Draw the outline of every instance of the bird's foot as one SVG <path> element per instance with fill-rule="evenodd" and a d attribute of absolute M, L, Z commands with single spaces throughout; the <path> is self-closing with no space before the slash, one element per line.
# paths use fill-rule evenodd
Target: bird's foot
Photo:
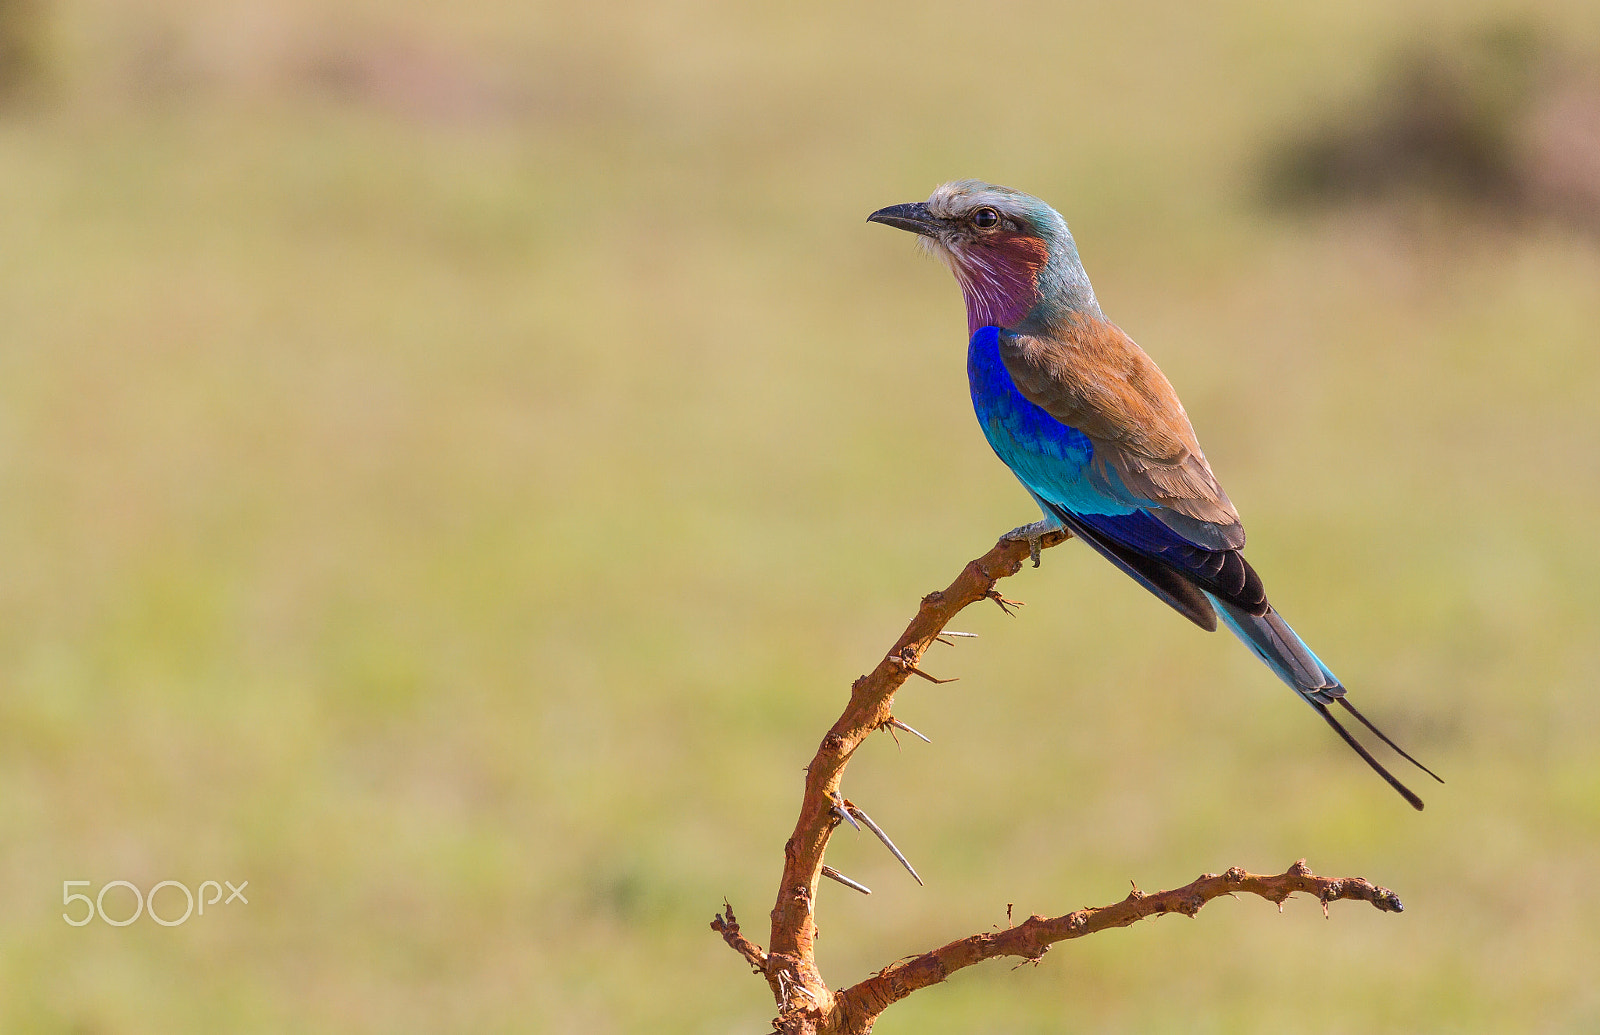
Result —
<path fill-rule="evenodd" d="M 1057 526 L 1042 520 L 1015 528 L 1001 536 L 1002 541 L 1023 541 L 1027 543 L 1032 566 L 1036 568 L 1040 567 L 1041 549 L 1041 540 L 1047 534 L 1056 530 Z"/>

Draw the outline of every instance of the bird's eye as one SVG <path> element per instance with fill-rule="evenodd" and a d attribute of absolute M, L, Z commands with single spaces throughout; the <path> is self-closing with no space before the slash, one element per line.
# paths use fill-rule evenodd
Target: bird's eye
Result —
<path fill-rule="evenodd" d="M 995 209 L 987 207 L 976 209 L 972 216 L 973 225 L 982 230 L 992 229 L 999 224 L 999 215 Z"/>

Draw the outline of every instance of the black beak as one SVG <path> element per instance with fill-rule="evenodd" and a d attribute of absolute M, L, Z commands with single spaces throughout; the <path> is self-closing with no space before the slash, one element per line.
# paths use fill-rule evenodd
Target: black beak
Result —
<path fill-rule="evenodd" d="M 943 221 L 931 214 L 925 202 L 889 206 L 870 214 L 867 221 L 880 223 L 926 236 L 937 236 Z"/>

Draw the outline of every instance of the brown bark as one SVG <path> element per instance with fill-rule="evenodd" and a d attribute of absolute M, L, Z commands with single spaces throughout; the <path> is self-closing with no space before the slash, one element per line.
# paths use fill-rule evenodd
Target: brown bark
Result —
<path fill-rule="evenodd" d="M 1301 859 L 1281 875 L 1262 876 L 1234 868 L 1221 875 L 1208 874 L 1181 888 L 1147 896 L 1136 889 L 1119 903 L 1048 918 L 1034 916 L 1006 930 L 977 934 L 887 966 L 875 975 L 837 993 L 830 990 L 814 963 L 815 909 L 827 843 L 846 801 L 839 786 L 853 752 L 871 733 L 891 725 L 893 696 L 912 674 L 935 680 L 919 667 L 922 656 L 952 618 L 970 604 L 990 598 L 1009 612 L 1016 605 L 996 592 L 996 582 L 1017 572 L 1030 554 L 1026 542 L 1001 539 L 988 553 L 969 563 L 948 588 L 927 595 L 905 631 L 873 671 L 855 680 L 844 712 L 825 735 L 807 771 L 803 801 L 794 832 L 786 843 L 783 873 L 771 918 L 771 952 L 766 952 L 743 936 L 730 905 L 710 925 L 766 979 L 780 1011 L 773 1028 L 783 1035 L 864 1035 L 884 1009 L 916 990 L 942 981 L 956 970 L 1002 955 L 1038 961 L 1052 944 L 1170 912 L 1193 916 L 1210 899 L 1242 891 L 1280 903 L 1297 891 L 1315 895 L 1324 905 L 1339 899 L 1366 900 L 1382 911 L 1401 912 L 1401 903 L 1393 893 L 1363 880 L 1316 877 Z M 1045 537 L 1042 546 L 1051 548 L 1069 537 L 1058 531 Z"/>
<path fill-rule="evenodd" d="M 942 981 L 955 971 L 998 956 L 1015 956 L 1038 962 L 1053 943 L 1128 925 L 1145 918 L 1175 912 L 1193 917 L 1211 899 L 1240 892 L 1254 894 L 1279 904 L 1298 891 L 1316 896 L 1324 905 L 1341 898 L 1368 901 L 1381 911 L 1402 912 L 1403 906 L 1396 894 L 1362 879 L 1335 879 L 1315 876 L 1302 858 L 1281 875 L 1255 875 L 1236 867 L 1222 874 L 1206 874 L 1180 888 L 1148 895 L 1135 889 L 1121 902 L 1098 908 L 1088 908 L 1052 918 L 1034 916 L 1006 930 L 973 935 L 887 967 L 874 976 L 836 994 L 836 1011 L 844 1018 L 858 1019 L 829 1030 L 864 1033 L 883 1009 L 919 989 Z"/>

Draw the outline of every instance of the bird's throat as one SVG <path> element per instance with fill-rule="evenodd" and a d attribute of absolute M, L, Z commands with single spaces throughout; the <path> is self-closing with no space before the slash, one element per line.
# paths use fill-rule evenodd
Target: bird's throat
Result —
<path fill-rule="evenodd" d="M 1017 236 L 970 247 L 950 255 L 950 265 L 961 286 L 967 310 L 970 335 L 985 326 L 1015 327 L 1040 301 L 1039 274 L 1048 260 L 1048 251 L 1043 242 L 1035 238 Z"/>

